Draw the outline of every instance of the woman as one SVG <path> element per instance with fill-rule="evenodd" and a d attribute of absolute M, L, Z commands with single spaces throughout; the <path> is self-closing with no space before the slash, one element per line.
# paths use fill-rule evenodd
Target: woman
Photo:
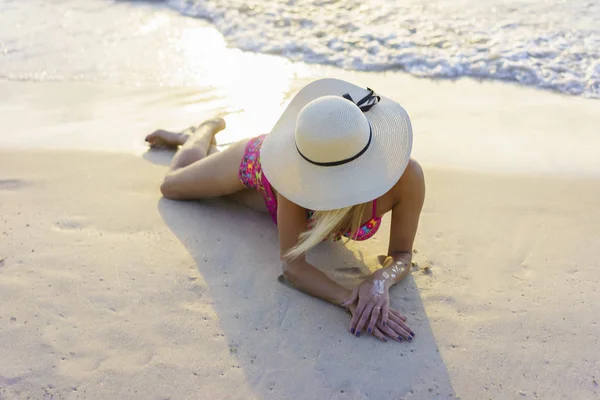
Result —
<path fill-rule="evenodd" d="M 352 316 L 349 332 L 357 336 L 366 331 L 381 340 L 412 341 L 414 334 L 399 312 L 389 307 L 389 288 L 410 274 L 413 244 L 425 193 L 423 173 L 418 163 L 410 158 L 412 131 L 409 118 L 404 109 L 396 102 L 347 82 L 335 79 L 322 79 L 309 84 L 296 95 L 282 115 L 270 134 L 240 141 L 220 153 L 213 147 L 215 134 L 226 127 L 222 119 L 210 120 L 201 125 L 192 136 L 160 130 L 145 138 L 152 147 L 182 147 L 175 155 L 161 188 L 163 195 L 169 199 L 186 200 L 228 195 L 249 188 L 259 193 L 279 230 L 280 248 L 284 276 L 295 287 L 309 294 L 348 309 Z M 356 240 L 365 240 L 374 235 L 381 223 L 381 216 L 391 210 L 392 214 L 388 256 L 381 268 L 351 291 L 341 286 L 305 260 L 306 252 L 324 240 L 343 236 Z"/>

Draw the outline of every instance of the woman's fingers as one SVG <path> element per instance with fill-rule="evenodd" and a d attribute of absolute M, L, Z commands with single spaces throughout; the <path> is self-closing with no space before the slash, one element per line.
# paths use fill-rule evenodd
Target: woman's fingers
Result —
<path fill-rule="evenodd" d="M 381 318 L 382 324 L 384 327 L 387 323 L 389 318 L 389 302 L 386 301 L 383 305 L 382 308 Z"/>
<path fill-rule="evenodd" d="M 398 324 L 401 327 L 406 331 L 413 337 L 415 337 L 416 336 L 414 332 L 408 325 L 403 322 Z"/>
<path fill-rule="evenodd" d="M 360 299 L 357 307 L 353 315 L 350 326 L 350 333 L 355 334 L 358 322 L 365 308 L 366 304 L 366 302 Z"/>
<path fill-rule="evenodd" d="M 400 336 L 404 339 L 410 341 L 412 340 L 412 336 L 410 334 L 410 330 L 405 330 L 402 326 L 391 320 L 389 321 L 388 322 L 388 327 L 395 332 L 396 336 Z"/>
<path fill-rule="evenodd" d="M 388 340 L 384 334 L 376 327 L 373 330 L 373 336 L 375 336 L 375 337 L 383 342 L 387 342 Z"/>
<path fill-rule="evenodd" d="M 415 334 L 409 326 L 404 322 L 407 319 L 403 319 L 399 317 L 396 316 L 389 319 L 393 321 L 401 327 L 408 332 L 409 332 L 414 338 Z"/>
<path fill-rule="evenodd" d="M 388 325 L 392 321 L 408 332 L 414 337 L 415 335 L 411 328 L 404 322 L 405 320 L 395 314 L 390 313 L 390 317 L 388 321 Z"/>
<path fill-rule="evenodd" d="M 392 321 L 400 325 L 400 324 L 404 324 L 406 325 L 404 321 L 402 319 L 395 315 L 392 315 L 390 312 L 390 316 L 388 320 L 388 324 L 391 320 Z"/>
<path fill-rule="evenodd" d="M 393 330 L 389 325 L 384 326 L 380 325 L 376 326 L 382 333 L 386 335 L 393 340 L 397 342 L 403 342 L 404 338 Z"/>
<path fill-rule="evenodd" d="M 389 311 L 389 315 L 392 316 L 392 315 L 396 317 L 398 319 L 404 322 L 408 319 L 407 318 L 401 315 L 398 311 L 391 309 Z"/>
<path fill-rule="evenodd" d="M 370 315 L 370 319 L 367 328 L 367 332 L 370 333 L 374 330 L 378 319 L 381 312 L 381 306 L 382 305 L 378 304 L 374 306 Z"/>
<path fill-rule="evenodd" d="M 389 321 L 393 321 L 397 323 L 404 322 L 399 316 L 391 311 L 389 313 L 388 323 Z"/>
<path fill-rule="evenodd" d="M 364 309 L 356 326 L 356 336 L 360 336 L 360 334 L 366 327 L 367 322 L 370 315 L 374 307 L 374 303 L 368 303 Z"/>

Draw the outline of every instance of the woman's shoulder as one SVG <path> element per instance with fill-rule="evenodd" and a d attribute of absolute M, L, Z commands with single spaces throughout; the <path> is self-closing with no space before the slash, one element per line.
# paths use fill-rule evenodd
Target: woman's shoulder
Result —
<path fill-rule="evenodd" d="M 404 182 L 414 182 L 418 181 L 420 182 L 424 182 L 424 173 L 422 168 L 420 164 L 416 160 L 411 158 L 408 163 L 407 167 L 397 183 Z"/>
<path fill-rule="evenodd" d="M 425 190 L 425 179 L 423 170 L 420 164 L 414 159 L 410 159 L 408 164 L 404 172 L 390 191 L 390 193 L 396 202 L 409 195 L 412 197 L 420 197 L 424 196 Z"/>

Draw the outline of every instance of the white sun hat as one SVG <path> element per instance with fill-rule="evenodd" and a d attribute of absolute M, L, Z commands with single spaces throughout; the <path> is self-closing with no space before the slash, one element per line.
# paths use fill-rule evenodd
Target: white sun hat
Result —
<path fill-rule="evenodd" d="M 273 187 L 282 195 L 294 203 L 311 210 L 331 210 L 368 202 L 379 197 L 392 188 L 402 175 L 408 164 L 412 147 L 412 130 L 410 120 L 404 108 L 394 101 L 378 94 L 345 81 L 336 79 L 321 79 L 308 84 L 294 97 L 262 145 L 260 155 L 263 172 Z"/>

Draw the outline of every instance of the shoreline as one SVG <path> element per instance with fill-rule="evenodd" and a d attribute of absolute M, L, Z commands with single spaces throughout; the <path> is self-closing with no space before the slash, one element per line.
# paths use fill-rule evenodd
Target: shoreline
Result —
<path fill-rule="evenodd" d="M 280 86 L 271 85 L 259 92 L 260 84 L 253 82 L 236 92 L 234 87 L 131 87 L 94 83 L 54 82 L 18 82 L 0 81 L 0 91 L 7 94 L 0 106 L 0 123 L 6 130 L 0 138 L 0 147 L 19 149 L 68 149 L 114 151 L 141 154 L 145 149 L 142 137 L 158 128 L 181 130 L 218 114 L 226 119 L 229 127 L 217 136 L 218 143 L 225 144 L 269 131 L 293 94 L 308 82 L 323 77 L 337 77 L 378 89 L 383 94 L 394 99 L 404 106 L 412 119 L 414 136 L 413 156 L 425 165 L 497 173 L 522 174 L 556 174 L 594 176 L 600 175 L 600 136 L 596 133 L 600 122 L 600 102 L 494 82 L 480 82 L 469 79 L 454 81 L 434 81 L 416 78 L 400 73 L 374 73 L 352 72 L 330 67 L 307 68 L 301 77 L 293 78 Z M 299 65 L 290 70 L 300 70 Z"/>

